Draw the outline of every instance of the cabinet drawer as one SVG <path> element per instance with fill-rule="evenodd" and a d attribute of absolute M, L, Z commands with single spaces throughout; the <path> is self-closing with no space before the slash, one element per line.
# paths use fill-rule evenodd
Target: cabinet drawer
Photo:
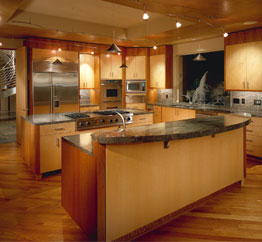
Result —
<path fill-rule="evenodd" d="M 252 136 L 249 132 L 246 137 L 246 140 L 247 144 L 255 145 L 257 146 L 261 146 L 262 148 L 262 136 L 253 135 Z"/>
<path fill-rule="evenodd" d="M 247 143 L 246 150 L 246 152 L 247 154 L 259 157 L 262 157 L 262 146 L 260 146 L 252 145 Z"/>
<path fill-rule="evenodd" d="M 146 114 L 142 115 L 134 115 L 133 118 L 133 123 L 134 125 L 141 124 L 141 125 L 144 124 L 152 124 L 153 122 L 153 115 L 151 114 Z"/>
<path fill-rule="evenodd" d="M 144 104 L 146 103 L 128 103 L 130 104 L 126 104 L 126 108 L 134 109 L 145 110 L 146 105 Z"/>
<path fill-rule="evenodd" d="M 99 110 L 99 106 L 92 106 L 90 107 L 80 107 L 80 112 L 87 111 L 94 111 Z"/>
<path fill-rule="evenodd" d="M 251 124 L 250 122 L 249 126 L 260 126 L 261 129 L 262 127 L 262 118 L 256 117 L 252 117 L 251 120 Z"/>
<path fill-rule="evenodd" d="M 246 127 L 246 131 L 247 135 L 251 135 L 262 136 L 262 127 L 259 126 L 249 125 Z"/>
<path fill-rule="evenodd" d="M 75 122 L 71 122 L 67 123 L 54 124 L 46 125 L 41 125 L 40 128 L 40 136 L 43 135 L 48 135 L 61 134 L 69 132 L 75 131 Z"/>

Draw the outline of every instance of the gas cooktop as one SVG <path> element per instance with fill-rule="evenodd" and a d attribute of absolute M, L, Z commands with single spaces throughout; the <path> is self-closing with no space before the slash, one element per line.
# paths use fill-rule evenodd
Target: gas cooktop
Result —
<path fill-rule="evenodd" d="M 122 120 L 121 118 L 116 112 L 120 113 L 123 117 L 125 121 L 126 125 L 132 123 L 133 117 L 133 113 L 124 110 L 120 110 L 116 109 L 118 110 L 100 110 L 92 112 L 84 113 L 78 113 L 66 114 L 65 116 L 75 119 L 76 126 L 76 130 L 80 131 L 83 130 L 87 130 L 97 128 L 108 127 L 113 126 L 122 125 Z"/>

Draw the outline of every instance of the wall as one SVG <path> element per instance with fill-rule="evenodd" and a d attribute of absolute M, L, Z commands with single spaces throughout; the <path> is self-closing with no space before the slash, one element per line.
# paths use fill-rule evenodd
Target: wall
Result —
<path fill-rule="evenodd" d="M 223 51 L 224 49 L 224 40 L 223 36 L 218 38 L 199 41 L 180 44 L 174 45 L 173 48 L 173 71 L 174 69 L 173 76 L 173 86 L 175 91 L 174 92 L 173 99 L 174 103 L 177 99 L 177 91 L 175 90 L 179 89 L 179 95 L 181 96 L 183 91 L 182 90 L 182 82 L 183 84 L 182 75 L 182 57 L 180 56 L 184 55 L 197 54 L 199 49 L 199 44 L 200 46 L 200 51 L 201 53 L 218 51 Z"/>
<path fill-rule="evenodd" d="M 23 46 L 23 41 L 25 40 L 21 39 L 14 39 L 0 38 L 0 42 L 2 43 L 2 47 L 0 48 L 7 49 L 15 49 L 19 48 Z"/>

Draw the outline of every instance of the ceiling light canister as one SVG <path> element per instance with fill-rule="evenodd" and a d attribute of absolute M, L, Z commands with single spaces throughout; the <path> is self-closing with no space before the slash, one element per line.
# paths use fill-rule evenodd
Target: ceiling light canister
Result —
<path fill-rule="evenodd" d="M 3 45 L 1 41 L 0 44 L 1 47 Z"/>
<path fill-rule="evenodd" d="M 91 51 L 91 54 L 94 55 L 94 51 Z"/>
<path fill-rule="evenodd" d="M 225 38 L 228 37 L 228 33 L 226 32 L 225 31 L 223 35 Z"/>
<path fill-rule="evenodd" d="M 59 49 L 57 50 L 61 52 L 63 50 L 61 48 L 57 48 Z"/>
<path fill-rule="evenodd" d="M 156 44 L 155 46 L 154 44 L 153 49 L 156 50 L 157 48 Z"/>
<path fill-rule="evenodd" d="M 176 21 L 176 28 L 180 28 L 182 26 L 181 22 Z"/>

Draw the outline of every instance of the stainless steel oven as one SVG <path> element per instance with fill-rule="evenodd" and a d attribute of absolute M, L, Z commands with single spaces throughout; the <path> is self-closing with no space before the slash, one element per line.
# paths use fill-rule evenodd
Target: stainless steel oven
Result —
<path fill-rule="evenodd" d="M 126 83 L 126 93 L 146 93 L 146 81 L 144 80 L 127 80 Z"/>
<path fill-rule="evenodd" d="M 102 80 L 101 83 L 101 109 L 105 109 L 120 108 L 122 107 L 122 80 Z"/>

